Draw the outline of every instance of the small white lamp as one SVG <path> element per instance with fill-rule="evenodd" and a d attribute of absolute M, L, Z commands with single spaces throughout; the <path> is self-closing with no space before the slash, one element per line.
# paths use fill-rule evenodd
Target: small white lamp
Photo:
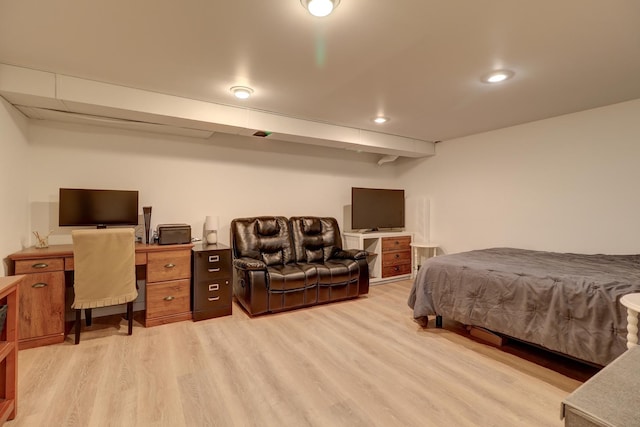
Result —
<path fill-rule="evenodd" d="M 208 244 L 217 244 L 218 216 L 206 216 L 204 227 L 204 238 Z"/>

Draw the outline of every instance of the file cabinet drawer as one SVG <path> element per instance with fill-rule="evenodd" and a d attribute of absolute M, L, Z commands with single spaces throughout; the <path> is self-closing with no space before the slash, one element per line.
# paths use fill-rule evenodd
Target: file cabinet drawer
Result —
<path fill-rule="evenodd" d="M 216 280 L 217 281 L 206 282 L 194 285 L 194 293 L 199 301 L 199 310 L 206 311 L 218 308 L 218 307 L 231 305 L 232 293 L 231 281 L 229 277 Z"/>
<path fill-rule="evenodd" d="M 27 260 L 20 260 L 15 262 L 15 274 L 20 274 L 41 273 L 55 271 L 62 271 L 64 268 L 64 258 L 51 258 L 49 259 Z"/>
<path fill-rule="evenodd" d="M 222 250 L 216 251 L 194 251 L 194 277 L 198 277 L 198 280 L 212 280 L 217 278 L 230 277 L 231 275 L 230 267 L 231 263 L 231 255 L 230 251 Z"/>
<path fill-rule="evenodd" d="M 189 278 L 191 273 L 191 255 L 189 250 L 179 250 L 175 251 L 166 251 L 149 253 L 147 260 L 147 282 L 156 282 L 179 279 Z"/>
<path fill-rule="evenodd" d="M 56 272 L 27 274 L 19 287 L 19 310 L 20 314 L 18 339 L 26 342 L 39 337 L 51 337 L 58 336 L 62 342 L 64 331 L 65 291 L 64 271 Z"/>
<path fill-rule="evenodd" d="M 146 299 L 147 310 L 146 317 L 150 319 L 159 317 L 175 315 L 190 311 L 190 279 L 184 279 L 180 280 L 147 284 L 146 291 L 147 292 Z"/>

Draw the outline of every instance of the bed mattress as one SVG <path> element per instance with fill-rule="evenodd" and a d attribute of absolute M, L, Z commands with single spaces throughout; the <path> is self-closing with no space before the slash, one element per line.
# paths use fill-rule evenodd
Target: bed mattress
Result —
<path fill-rule="evenodd" d="M 421 267 L 411 290 L 408 302 L 416 319 L 435 314 L 469 325 L 478 326 L 598 365 L 606 365 L 626 350 L 626 309 L 618 302 L 623 295 L 640 291 L 640 255 L 593 255 L 536 251 L 511 248 L 492 248 L 430 258 Z"/>

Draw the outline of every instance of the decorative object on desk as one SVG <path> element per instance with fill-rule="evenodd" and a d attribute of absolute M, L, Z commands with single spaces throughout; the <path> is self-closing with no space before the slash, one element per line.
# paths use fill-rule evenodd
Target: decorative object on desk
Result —
<path fill-rule="evenodd" d="M 152 242 L 150 233 L 151 217 L 152 207 L 150 206 L 145 206 L 147 207 L 143 207 L 144 225 L 144 243 L 150 244 Z"/>
<path fill-rule="evenodd" d="M 191 242 L 191 227 L 186 224 L 159 224 L 158 227 L 157 243 L 160 245 L 175 244 L 185 244 Z"/>
<path fill-rule="evenodd" d="M 206 216 L 204 226 L 204 240 L 209 244 L 217 244 L 218 216 Z"/>
<path fill-rule="evenodd" d="M 45 235 L 41 235 L 36 231 L 33 232 L 33 233 L 37 240 L 35 246 L 37 248 L 48 248 L 49 244 L 48 243 L 48 238 L 52 231 L 48 231 L 50 232 Z"/>

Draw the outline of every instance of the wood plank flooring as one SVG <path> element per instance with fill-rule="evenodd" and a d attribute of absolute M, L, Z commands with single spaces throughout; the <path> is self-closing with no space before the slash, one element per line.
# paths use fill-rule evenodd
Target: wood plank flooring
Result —
<path fill-rule="evenodd" d="M 146 329 L 135 323 L 133 337 L 126 336 L 126 320 L 100 326 L 101 319 L 94 319 L 92 330 L 82 332 L 80 345 L 74 347 L 72 333 L 63 344 L 20 351 L 18 417 L 6 426 L 405 426 L 561 426 L 560 405 L 563 398 L 580 385 L 580 381 L 524 359 L 465 337 L 455 325 L 444 329 L 422 328 L 414 322 L 406 302 L 411 283 L 407 281 L 373 286 L 368 296 L 354 300 L 250 319 L 236 304 L 232 316 L 197 322 L 183 322 Z"/>

